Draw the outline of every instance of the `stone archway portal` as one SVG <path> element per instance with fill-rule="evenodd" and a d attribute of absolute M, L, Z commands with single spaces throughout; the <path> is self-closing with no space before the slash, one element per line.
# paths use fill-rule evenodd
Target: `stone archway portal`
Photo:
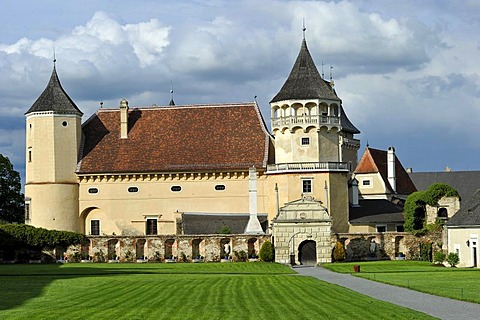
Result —
<path fill-rule="evenodd" d="M 298 259 L 301 265 L 311 266 L 315 266 L 317 262 L 316 253 L 316 242 L 312 240 L 308 240 L 303 242 L 299 245 L 298 253 L 299 255 Z"/>

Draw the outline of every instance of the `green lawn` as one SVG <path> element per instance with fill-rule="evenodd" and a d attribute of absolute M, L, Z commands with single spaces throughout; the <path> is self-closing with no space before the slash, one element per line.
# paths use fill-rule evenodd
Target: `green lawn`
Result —
<path fill-rule="evenodd" d="M 353 266 L 359 264 L 361 273 L 354 273 L 357 276 L 381 282 L 409 288 L 419 291 L 455 299 L 480 303 L 480 297 L 477 292 L 480 292 L 480 269 L 449 268 L 434 266 L 431 262 L 411 261 L 377 261 L 373 262 L 335 263 L 322 265 L 335 272 L 346 273 L 353 273 Z"/>
<path fill-rule="evenodd" d="M 294 275 L 290 268 L 278 264 L 258 263 L 229 263 L 179 264 L 77 264 L 55 265 L 0 265 L 0 319 L 211 319 L 399 319 L 432 319 L 426 315 L 367 297 L 341 287 L 325 283 L 313 278 Z"/>

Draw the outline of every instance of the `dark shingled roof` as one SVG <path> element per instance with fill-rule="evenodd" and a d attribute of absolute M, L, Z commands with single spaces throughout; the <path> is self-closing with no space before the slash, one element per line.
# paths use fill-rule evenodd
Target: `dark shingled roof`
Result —
<path fill-rule="evenodd" d="M 341 126 L 341 130 L 355 134 L 359 134 L 360 132 L 352 123 L 348 118 L 342 106 L 340 106 L 341 110 L 340 121 Z"/>
<path fill-rule="evenodd" d="M 223 228 L 226 227 L 230 228 L 232 234 L 243 234 L 249 219 L 249 214 L 234 214 L 220 213 L 216 214 L 202 213 L 182 213 L 182 219 L 183 231 L 185 235 L 206 234 L 213 234 L 220 233 Z M 258 214 L 257 216 L 261 224 L 263 231 L 265 232 L 268 222 L 267 214 Z"/>
<path fill-rule="evenodd" d="M 354 172 L 355 174 L 370 173 L 375 173 L 380 172 L 381 176 L 390 192 L 392 192 L 388 179 L 387 166 L 387 151 L 375 149 L 367 147 L 361 159 Z M 397 156 L 395 155 L 396 190 L 396 193 L 402 195 L 408 195 L 418 190 L 415 186 Z"/>
<path fill-rule="evenodd" d="M 350 206 L 349 211 L 349 222 L 352 224 L 363 224 L 386 223 L 404 223 L 403 211 L 403 207 L 385 199 L 369 199 L 367 200 L 359 200 L 359 206 Z"/>
<path fill-rule="evenodd" d="M 480 189 L 478 189 L 469 199 L 461 204 L 461 209 L 451 217 L 447 223 L 447 227 L 453 227 L 480 226 Z"/>
<path fill-rule="evenodd" d="M 83 114 L 64 90 L 60 83 L 55 67 L 54 66 L 48 85 L 31 107 L 25 114 L 36 112 L 52 111 L 58 114 L 73 114 L 77 115 L 82 116 Z"/>
<path fill-rule="evenodd" d="M 209 170 L 243 170 L 253 166 L 260 169 L 267 165 L 271 140 L 256 103 L 245 103 L 247 104 L 205 105 L 174 107 L 154 107 L 129 110 L 128 138 L 120 139 L 120 109 L 101 109 L 83 124 L 83 137 L 77 173 L 132 173 L 155 172 L 195 172 Z"/>
<path fill-rule="evenodd" d="M 327 99 L 341 101 L 333 89 L 328 82 L 323 79 L 319 73 L 307 47 L 306 40 L 303 39 L 300 51 L 298 56 L 288 78 L 281 89 L 274 98 L 270 101 L 271 103 L 286 100 L 295 99 L 299 100 L 304 99 Z"/>
<path fill-rule="evenodd" d="M 477 189 L 480 189 L 480 171 L 453 171 L 449 172 L 417 172 L 409 173 L 410 177 L 418 190 L 426 190 L 430 185 L 441 182 L 449 185 L 458 191 L 462 200 L 467 200 L 474 194 Z"/>

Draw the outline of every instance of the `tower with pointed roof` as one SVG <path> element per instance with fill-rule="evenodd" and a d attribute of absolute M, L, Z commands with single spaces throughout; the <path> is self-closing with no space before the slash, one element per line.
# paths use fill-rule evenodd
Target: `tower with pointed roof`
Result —
<path fill-rule="evenodd" d="M 25 195 L 29 205 L 29 210 L 27 223 L 40 227 L 51 229 L 79 231 L 78 217 L 78 187 L 77 177 L 75 173 L 81 138 L 81 119 L 83 114 L 78 108 L 62 87 L 54 65 L 50 79 L 46 88 L 26 113 L 26 174 Z"/>
<path fill-rule="evenodd" d="M 349 120 L 343 108 L 341 99 L 337 95 L 334 89 L 333 81 L 326 81 L 320 74 L 308 49 L 306 40 L 304 36 L 301 46 L 300 51 L 292 69 L 286 81 L 280 90 L 270 102 L 271 112 L 271 125 L 275 141 L 275 160 L 276 164 L 287 163 L 325 163 L 330 162 L 347 163 L 351 172 L 355 168 L 360 141 L 353 137 L 360 132 Z"/>

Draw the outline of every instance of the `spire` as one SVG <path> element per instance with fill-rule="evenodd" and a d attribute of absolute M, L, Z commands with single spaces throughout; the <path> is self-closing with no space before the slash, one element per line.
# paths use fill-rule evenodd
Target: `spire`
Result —
<path fill-rule="evenodd" d="M 306 99 L 327 99 L 341 101 L 327 81 L 323 80 L 315 64 L 307 46 L 306 39 L 303 39 L 300 50 L 294 65 L 286 81 L 281 89 L 277 94 L 270 102 L 275 102 L 285 100 L 295 99 L 299 100 Z"/>
<path fill-rule="evenodd" d="M 57 74 L 55 64 L 55 58 L 54 60 L 54 65 L 52 73 L 48 84 L 45 89 L 30 108 L 25 114 L 28 114 L 34 112 L 52 111 L 59 114 L 73 114 L 77 115 L 82 116 L 83 114 L 78 108 L 62 87 Z"/>

